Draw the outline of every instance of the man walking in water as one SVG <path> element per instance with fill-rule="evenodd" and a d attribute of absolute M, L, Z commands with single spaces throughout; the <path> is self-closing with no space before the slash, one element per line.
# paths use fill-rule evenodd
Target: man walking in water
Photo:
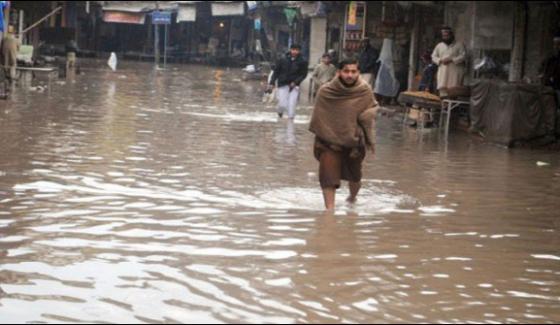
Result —
<path fill-rule="evenodd" d="M 295 118 L 297 104 L 299 97 L 299 87 L 308 74 L 308 63 L 302 58 L 300 45 L 291 45 L 290 51 L 287 56 L 279 60 L 276 64 L 269 86 L 269 90 L 272 90 L 277 80 L 278 82 L 278 92 L 277 90 L 278 106 L 277 111 L 279 118 L 282 118 L 284 111 L 288 110 L 288 116 L 291 120 Z"/>
<path fill-rule="evenodd" d="M 375 151 L 375 117 L 378 109 L 378 105 L 374 98 L 371 86 L 361 78 L 357 60 L 353 59 L 348 59 L 341 62 L 336 77 L 320 89 L 317 95 L 309 130 L 315 134 L 314 155 L 319 162 L 319 177 L 325 204 L 327 210 L 335 210 L 335 194 L 340 185 L 341 179 L 349 182 L 350 195 L 347 200 L 350 203 L 354 203 L 361 187 L 362 169 L 362 162 L 368 148 L 373 155 Z"/>

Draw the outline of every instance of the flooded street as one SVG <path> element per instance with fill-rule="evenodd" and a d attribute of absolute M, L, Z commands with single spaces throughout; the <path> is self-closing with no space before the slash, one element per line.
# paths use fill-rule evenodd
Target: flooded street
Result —
<path fill-rule="evenodd" d="M 106 66 L 89 62 L 75 82 L 55 83 L 51 94 L 17 89 L 11 100 L 0 104 L 0 322 L 102 322 L 125 323 L 149 322 L 308 323 L 421 323 L 557 323 L 560 319 L 560 158 L 556 152 L 519 149 L 509 150 L 483 143 L 458 132 L 451 132 L 448 142 L 435 131 L 420 132 L 403 126 L 397 119 L 379 117 L 376 159 L 366 158 L 363 189 L 354 208 L 344 205 L 347 188 L 338 191 L 336 214 L 323 214 L 323 201 L 317 177 L 318 165 L 312 154 L 313 137 L 307 130 L 312 107 L 302 102 L 295 123 L 277 119 L 275 108 L 261 103 L 262 88 L 257 81 L 241 82 L 241 71 L 184 65 L 172 66 L 166 71 L 155 71 L 150 63 L 123 62 L 114 74 Z"/>

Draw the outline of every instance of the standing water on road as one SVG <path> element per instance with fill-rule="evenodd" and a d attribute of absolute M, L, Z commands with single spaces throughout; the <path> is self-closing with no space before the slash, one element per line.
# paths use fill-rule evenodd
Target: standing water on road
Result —
<path fill-rule="evenodd" d="M 116 73 L 101 64 L 91 66 L 73 82 L 54 84 L 51 95 L 18 89 L 11 100 L 0 104 L 0 322 L 224 322 L 279 323 L 400 322 L 555 323 L 560 321 L 560 160 L 557 153 L 506 149 L 484 144 L 453 132 L 447 142 L 435 132 L 419 132 L 380 116 L 376 159 L 366 158 L 363 189 L 354 208 L 343 204 L 348 189 L 339 190 L 335 215 L 325 214 L 317 177 L 318 164 L 312 156 L 313 135 L 306 130 L 312 107 L 301 104 L 295 122 L 277 119 L 274 107 L 261 104 L 261 84 L 240 81 L 241 71 L 195 66 L 173 66 L 165 71 L 155 71 L 150 64 L 121 62 Z"/>

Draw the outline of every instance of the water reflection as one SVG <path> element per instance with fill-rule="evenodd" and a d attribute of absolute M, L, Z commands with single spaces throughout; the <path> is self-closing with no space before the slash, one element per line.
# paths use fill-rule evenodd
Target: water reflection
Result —
<path fill-rule="evenodd" d="M 559 156 L 545 152 L 509 151 L 487 146 L 452 132 L 444 150 L 441 135 L 402 128 L 400 121 L 379 119 L 377 159 L 365 161 L 363 190 L 355 207 L 345 206 L 343 188 L 335 215 L 325 215 L 317 177 L 318 166 L 311 152 L 313 138 L 306 127 L 312 109 L 303 101 L 295 122 L 278 120 L 273 107 L 262 106 L 259 82 L 238 84 L 239 71 L 192 66 L 171 67 L 168 71 L 154 71 L 149 64 L 123 62 L 116 74 L 84 59 L 84 76 L 77 75 L 73 84 L 55 84 L 52 97 L 15 92 L 13 101 L 0 103 L 0 287 L 0 322 L 248 322 L 261 323 L 328 322 L 529 322 L 552 323 L 560 319 L 557 306 L 560 301 L 557 204 Z M 535 166 L 537 160 L 551 163 L 546 169 Z"/>
<path fill-rule="evenodd" d="M 295 126 L 293 120 L 288 119 L 284 121 L 280 121 L 279 127 L 277 127 L 277 133 L 275 139 L 279 146 L 285 145 L 290 146 L 297 146 L 297 138 L 295 132 Z"/>

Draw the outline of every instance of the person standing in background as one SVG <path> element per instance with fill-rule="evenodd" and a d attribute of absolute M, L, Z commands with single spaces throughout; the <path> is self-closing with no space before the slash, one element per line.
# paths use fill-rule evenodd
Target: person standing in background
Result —
<path fill-rule="evenodd" d="M 5 16 L 4 14 L 6 9 L 9 9 L 10 5 L 10 1 L 0 1 L 0 46 L 1 48 L 1 43 L 3 39 L 5 31 Z"/>
<path fill-rule="evenodd" d="M 421 56 L 421 60 L 424 66 L 421 80 L 419 86 L 419 91 L 424 91 L 432 93 L 435 93 L 436 87 L 436 75 L 438 68 L 436 64 L 432 62 L 432 59 L 430 53 L 426 53 Z"/>
<path fill-rule="evenodd" d="M 337 70 L 335 66 L 331 63 L 331 59 L 330 55 L 325 53 L 321 58 L 321 62 L 315 68 L 312 76 L 313 84 L 313 97 L 314 99 L 320 87 L 334 78 Z"/>
<path fill-rule="evenodd" d="M 553 54 L 541 63 L 540 72 L 541 81 L 544 86 L 548 86 L 553 88 L 556 93 L 557 105 L 560 109 L 560 34 L 557 34 L 553 39 Z"/>
<path fill-rule="evenodd" d="M 437 80 L 437 87 L 440 97 L 447 97 L 448 95 L 447 89 L 458 87 L 462 86 L 464 81 L 466 52 L 464 44 L 456 41 L 452 29 L 449 27 L 443 27 L 441 30 L 442 41 L 435 48 L 432 54 L 432 62 L 438 65 Z"/>
<path fill-rule="evenodd" d="M 3 60 L 2 61 L 5 74 L 9 81 L 14 81 L 16 76 L 17 60 L 17 55 L 19 51 L 21 45 L 20 41 L 14 34 L 13 30 L 14 30 L 13 26 L 8 26 L 8 33 L 6 33 L 2 41 L 1 47 Z"/>
<path fill-rule="evenodd" d="M 359 67 L 361 78 L 373 87 L 373 82 L 376 78 L 377 68 L 377 62 L 379 57 L 379 53 L 376 49 L 371 46 L 369 38 L 363 38 L 361 45 L 361 52 L 359 58 Z"/>

